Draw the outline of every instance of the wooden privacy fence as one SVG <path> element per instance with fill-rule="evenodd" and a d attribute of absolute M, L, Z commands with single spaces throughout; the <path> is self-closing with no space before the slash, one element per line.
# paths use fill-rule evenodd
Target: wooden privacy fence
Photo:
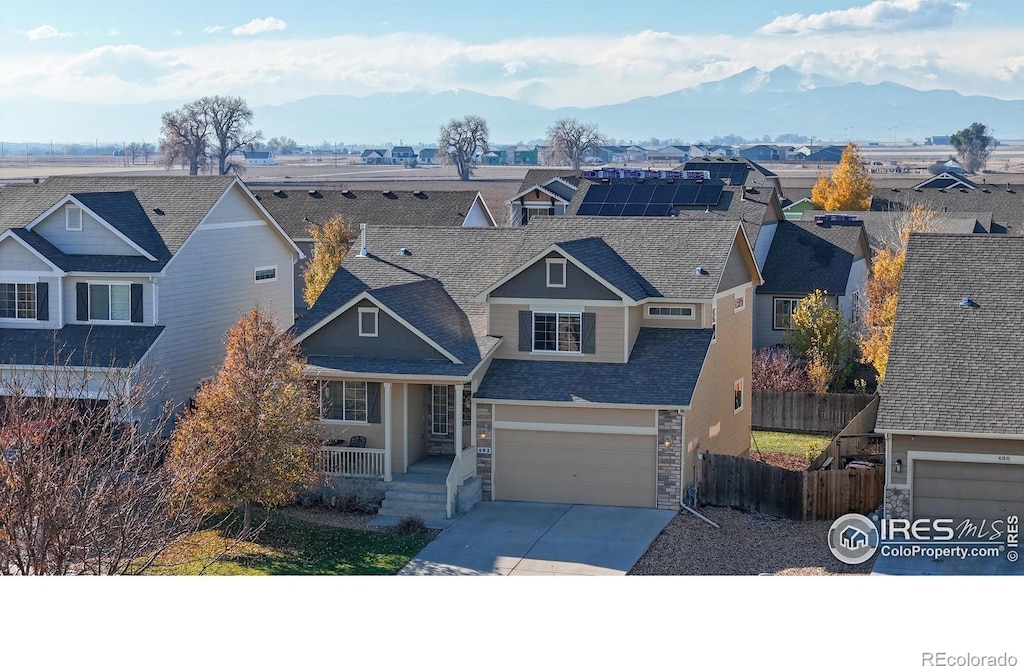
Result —
<path fill-rule="evenodd" d="M 796 432 L 834 433 L 844 428 L 874 397 L 866 394 L 815 393 L 809 392 L 781 392 L 758 390 L 752 390 L 752 425 L 753 429 L 791 431 Z"/>
<path fill-rule="evenodd" d="M 698 498 L 701 505 L 722 506 L 796 520 L 829 520 L 848 513 L 870 513 L 883 504 L 884 468 L 807 471 L 802 472 L 786 470 L 745 458 L 723 455 L 703 454 Z"/>
<path fill-rule="evenodd" d="M 884 462 L 884 437 L 874 433 L 879 403 L 879 396 L 874 396 L 870 402 L 831 440 L 829 444 L 810 465 L 809 469 L 816 470 L 826 467 L 841 468 L 844 462 L 857 458 L 879 462 Z"/>

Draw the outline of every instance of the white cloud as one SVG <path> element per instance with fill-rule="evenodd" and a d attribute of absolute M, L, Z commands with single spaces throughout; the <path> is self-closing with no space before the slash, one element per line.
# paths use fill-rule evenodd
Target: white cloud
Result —
<path fill-rule="evenodd" d="M 203 28 L 203 32 L 207 34 L 211 34 L 218 33 L 224 30 L 226 28 L 221 25 L 211 25 Z"/>
<path fill-rule="evenodd" d="M 287 24 L 283 21 L 272 16 L 262 19 L 256 18 L 245 24 L 238 26 L 231 31 L 236 35 L 254 35 L 271 31 L 279 31 L 285 29 Z"/>
<path fill-rule="evenodd" d="M 92 50 L 69 61 L 64 69 L 68 74 L 79 79 L 99 79 L 115 80 L 131 84 L 145 84 L 158 82 L 163 76 L 189 68 L 180 58 L 169 53 L 151 51 L 137 45 L 107 45 Z"/>
<path fill-rule="evenodd" d="M 759 33 L 767 35 L 787 35 L 860 31 L 887 32 L 944 27 L 952 25 L 969 7 L 968 3 L 951 0 L 875 0 L 866 5 L 843 10 L 834 10 L 821 13 L 804 15 L 799 13 L 780 16 L 758 29 Z"/>
<path fill-rule="evenodd" d="M 67 32 L 62 32 L 53 26 L 48 24 L 44 24 L 32 29 L 26 30 L 20 32 L 30 41 L 35 41 L 47 39 L 62 39 L 72 37 L 75 33 Z"/>
<path fill-rule="evenodd" d="M 120 33 L 119 29 L 115 28 L 111 28 L 106 32 L 107 36 L 115 37 L 120 35 Z"/>

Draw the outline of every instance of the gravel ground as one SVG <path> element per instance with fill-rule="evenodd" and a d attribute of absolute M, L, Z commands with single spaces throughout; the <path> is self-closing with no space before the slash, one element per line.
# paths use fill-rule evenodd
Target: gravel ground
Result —
<path fill-rule="evenodd" d="M 779 453 L 763 453 L 755 451 L 751 451 L 749 455 L 752 460 L 759 460 L 769 465 L 793 471 L 804 471 L 808 469 L 809 463 L 807 459 L 803 457 L 789 454 Z"/>
<path fill-rule="evenodd" d="M 657 538 L 631 571 L 629 575 L 755 575 L 763 573 L 778 575 L 836 575 L 869 574 L 875 559 L 856 566 L 846 565 L 835 559 L 828 548 L 826 540 L 831 521 L 795 521 L 742 512 L 727 508 L 703 507 L 701 513 L 720 525 L 718 530 L 694 516 L 684 512 L 674 518 Z"/>

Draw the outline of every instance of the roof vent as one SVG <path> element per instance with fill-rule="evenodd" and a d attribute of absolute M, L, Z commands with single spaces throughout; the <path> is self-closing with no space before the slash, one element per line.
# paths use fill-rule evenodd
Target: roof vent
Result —
<path fill-rule="evenodd" d="M 960 301 L 959 305 L 962 307 L 977 308 L 980 306 L 978 304 L 968 297 L 963 297 Z"/>
<path fill-rule="evenodd" d="M 705 276 L 709 275 L 709 272 L 701 266 L 697 266 L 695 269 L 695 274 L 699 276 Z"/>
<path fill-rule="evenodd" d="M 352 196 L 351 191 L 347 189 L 343 189 L 342 191 L 341 189 L 341 194 L 346 197 L 348 197 Z"/>
<path fill-rule="evenodd" d="M 897 193 L 901 192 L 900 191 L 900 189 L 898 188 L 892 188 L 892 192 Z"/>
<path fill-rule="evenodd" d="M 943 187 L 938 189 L 938 192 L 943 193 L 947 193 L 947 189 Z"/>
<path fill-rule="evenodd" d="M 991 190 L 987 188 L 983 188 L 982 191 L 984 193 L 991 193 Z"/>
<path fill-rule="evenodd" d="M 968 189 L 964 187 L 963 187 L 958 190 L 962 193 L 967 193 L 968 191 Z"/>
<path fill-rule="evenodd" d="M 310 196 L 314 196 L 317 194 L 317 190 L 315 189 L 311 189 L 307 191 Z"/>
<path fill-rule="evenodd" d="M 360 223 L 361 235 L 361 248 L 359 254 L 360 257 L 368 257 L 369 253 L 366 244 L 366 239 L 367 223 Z"/>
<path fill-rule="evenodd" d="M 389 190 L 383 190 L 382 193 L 385 196 L 387 196 L 391 195 L 391 191 Z"/>
<path fill-rule="evenodd" d="M 278 197 L 282 197 L 283 198 L 287 196 L 281 189 L 275 189 L 274 191 L 273 189 L 273 194 Z"/>
<path fill-rule="evenodd" d="M 165 213 L 161 208 L 157 207 L 153 209 L 153 212 L 157 215 L 163 216 Z"/>
<path fill-rule="evenodd" d="M 414 190 L 413 193 L 414 196 L 420 196 L 424 193 L 420 190 Z"/>
<path fill-rule="evenodd" d="M 399 254 L 405 256 L 411 256 L 412 253 L 407 248 L 403 247 L 399 249 Z"/>

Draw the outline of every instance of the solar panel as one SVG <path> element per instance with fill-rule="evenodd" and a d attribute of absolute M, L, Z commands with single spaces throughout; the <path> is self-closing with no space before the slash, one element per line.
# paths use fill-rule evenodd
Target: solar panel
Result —
<path fill-rule="evenodd" d="M 643 216 L 648 206 L 646 202 L 644 203 L 627 203 L 623 208 L 622 214 L 625 216 Z"/>
<path fill-rule="evenodd" d="M 625 204 L 629 199 L 631 193 L 634 186 L 630 184 L 628 185 L 613 185 L 609 188 L 609 192 L 605 202 L 608 203 L 614 203 Z"/>
<path fill-rule="evenodd" d="M 622 212 L 625 205 L 624 203 L 605 203 L 601 208 L 600 215 L 605 216 L 616 216 L 614 217 L 622 216 Z"/>
<path fill-rule="evenodd" d="M 670 185 L 666 184 L 656 188 L 651 197 L 648 203 L 655 204 L 670 204 L 674 199 L 678 186 L 674 184 Z"/>
<path fill-rule="evenodd" d="M 582 203 L 600 204 L 604 202 L 610 187 L 594 184 L 587 189 L 584 199 Z"/>
<path fill-rule="evenodd" d="M 650 217 L 659 216 L 657 217 L 669 216 L 671 213 L 671 205 L 667 203 L 659 203 L 657 204 L 649 204 L 646 208 L 644 216 Z"/>
<path fill-rule="evenodd" d="M 629 198 L 628 203 L 633 204 L 646 204 L 650 201 L 652 196 L 660 187 L 659 185 L 651 183 L 652 184 L 638 184 L 634 186 Z"/>
<path fill-rule="evenodd" d="M 679 205 L 692 205 L 696 203 L 696 199 L 701 186 L 687 183 L 688 184 L 680 184 L 678 187 L 672 203 Z"/>
<path fill-rule="evenodd" d="M 602 204 L 589 203 L 583 202 L 579 207 L 577 214 L 583 216 L 592 216 L 599 215 L 602 207 Z"/>
<path fill-rule="evenodd" d="M 717 205 L 720 199 L 724 185 L 720 182 L 708 182 L 700 186 L 699 190 L 693 202 L 698 205 Z"/>

